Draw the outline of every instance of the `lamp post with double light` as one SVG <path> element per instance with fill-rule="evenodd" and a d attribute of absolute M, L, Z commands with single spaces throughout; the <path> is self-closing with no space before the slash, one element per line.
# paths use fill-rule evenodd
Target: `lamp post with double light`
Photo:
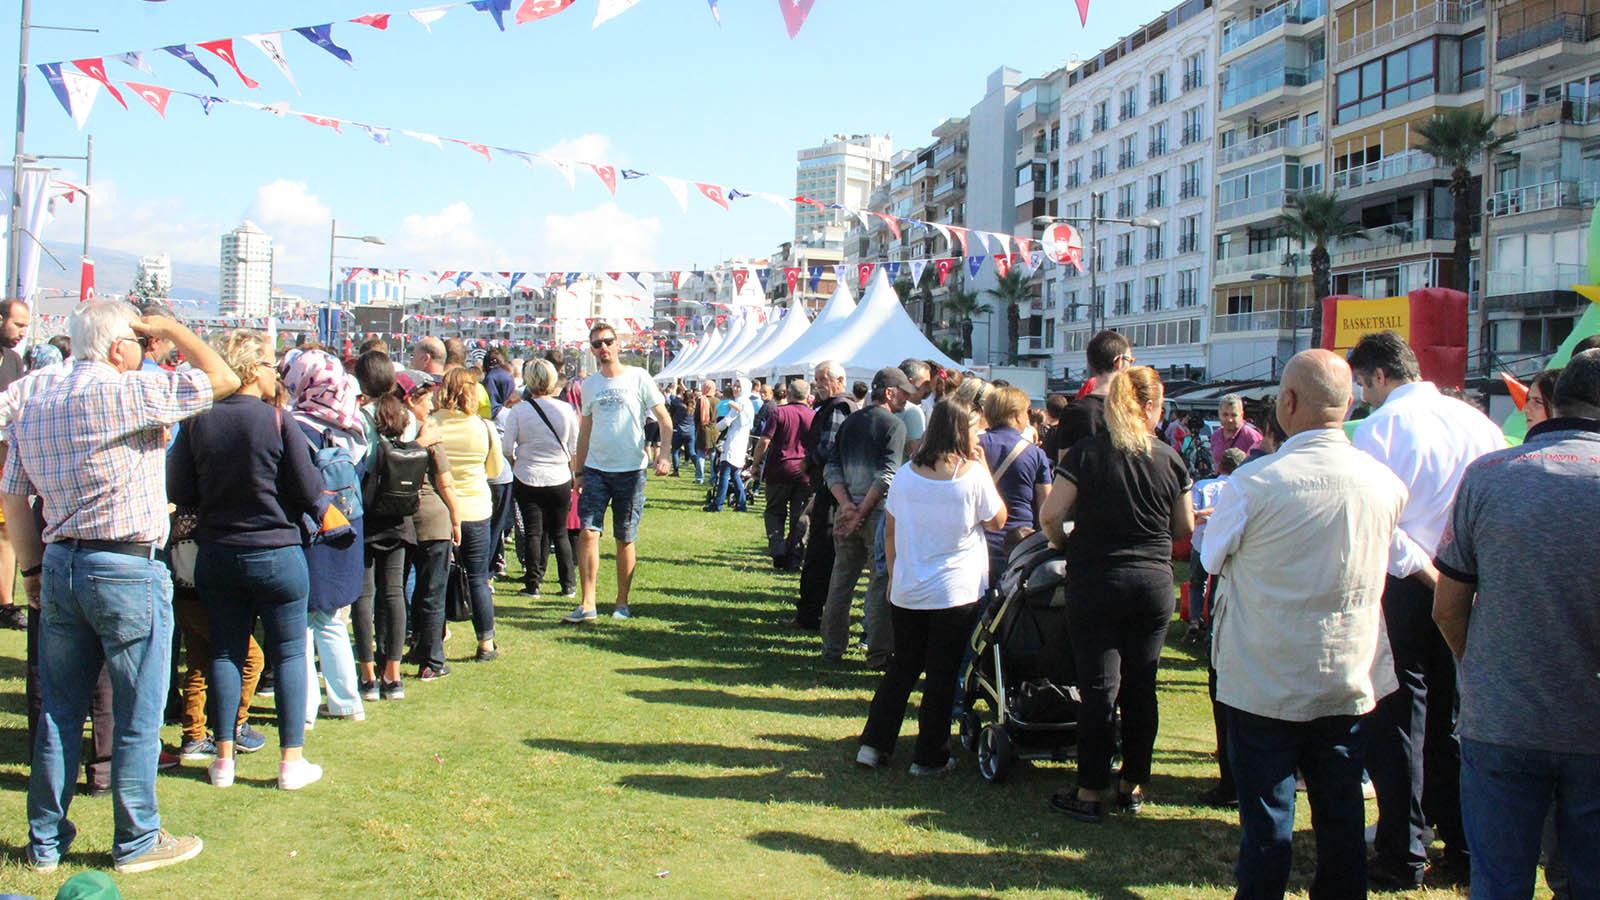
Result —
<path fill-rule="evenodd" d="M 381 246 L 385 245 L 385 240 L 375 235 L 346 235 L 338 233 L 336 220 L 330 220 L 330 246 L 328 280 L 328 295 L 325 307 L 328 324 L 328 336 L 331 341 L 333 328 L 333 310 L 335 306 L 335 275 L 337 242 L 343 240 Z"/>
<path fill-rule="evenodd" d="M 1056 223 L 1080 224 L 1086 223 L 1088 227 L 1088 243 L 1092 253 L 1097 251 L 1097 225 L 1108 224 L 1159 229 L 1163 223 L 1157 218 L 1140 216 L 1121 218 L 1101 215 L 1104 193 L 1092 192 L 1090 196 L 1090 216 L 1038 216 L 1032 220 L 1035 225 L 1044 228 Z M 1100 263 L 1097 257 L 1089 264 L 1090 284 L 1090 335 L 1098 334 L 1101 312 L 1101 305 L 1097 297 L 1097 271 Z"/>

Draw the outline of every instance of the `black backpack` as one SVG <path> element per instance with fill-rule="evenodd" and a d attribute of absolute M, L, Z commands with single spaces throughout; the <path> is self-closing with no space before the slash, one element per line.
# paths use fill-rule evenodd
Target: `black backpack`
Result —
<path fill-rule="evenodd" d="M 363 502 L 366 512 L 371 515 L 394 517 L 408 516 L 416 513 L 420 505 L 420 489 L 429 472 L 429 451 L 414 442 L 402 442 L 379 436 L 377 440 L 374 468 L 375 473 Z"/>

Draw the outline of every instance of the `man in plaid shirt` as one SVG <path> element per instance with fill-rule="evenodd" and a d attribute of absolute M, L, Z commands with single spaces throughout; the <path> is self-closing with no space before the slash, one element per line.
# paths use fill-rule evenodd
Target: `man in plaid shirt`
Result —
<path fill-rule="evenodd" d="M 154 559 L 168 529 L 165 471 L 166 430 L 238 389 L 240 381 L 215 352 L 174 318 L 140 318 L 134 307 L 119 301 L 98 301 L 82 306 L 68 323 L 76 364 L 29 396 L 9 426 L 10 452 L 0 483 L 0 494 L 29 597 L 38 596 L 42 625 L 39 641 L 39 677 L 42 703 L 28 793 L 30 837 L 26 860 L 37 871 L 53 871 L 77 833 L 67 814 L 73 796 L 85 713 L 102 665 L 111 673 L 116 738 L 112 758 L 112 789 L 115 796 L 113 859 L 118 872 L 136 872 L 184 862 L 203 848 L 198 836 L 174 837 L 161 828 L 155 793 L 160 728 L 170 672 L 171 584 L 165 565 Z M 140 372 L 145 342 L 171 339 L 194 368 L 171 373 Z M 41 537 L 28 497 L 41 498 L 45 525 Z"/>

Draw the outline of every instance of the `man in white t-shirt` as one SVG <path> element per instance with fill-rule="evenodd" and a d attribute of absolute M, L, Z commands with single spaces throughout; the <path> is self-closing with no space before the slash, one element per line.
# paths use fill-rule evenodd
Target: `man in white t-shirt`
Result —
<path fill-rule="evenodd" d="M 630 618 L 629 596 L 636 560 L 634 545 L 644 504 L 647 459 L 644 426 L 647 417 L 654 416 L 663 434 L 671 434 L 671 420 L 662 394 L 644 369 L 621 365 L 616 334 L 611 326 L 597 321 L 590 330 L 590 346 L 599 368 L 582 382 L 581 423 L 577 448 L 572 465 L 581 487 L 578 509 L 581 526 L 578 551 L 581 604 L 561 621 L 572 625 L 596 621 L 596 584 L 600 558 L 599 545 L 607 506 L 612 507 L 616 542 L 617 592 L 613 619 Z M 654 463 L 655 474 L 666 475 L 670 470 L 670 442 L 660 442 Z"/>

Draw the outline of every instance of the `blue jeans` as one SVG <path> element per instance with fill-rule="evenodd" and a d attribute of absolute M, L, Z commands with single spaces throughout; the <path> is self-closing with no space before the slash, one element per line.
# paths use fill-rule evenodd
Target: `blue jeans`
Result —
<path fill-rule="evenodd" d="M 213 721 L 224 723 L 235 721 L 240 702 L 241 668 L 258 617 L 265 633 L 262 648 L 276 675 L 275 707 L 278 720 L 280 748 L 303 747 L 307 688 L 307 600 L 310 588 L 305 557 L 300 547 L 259 548 L 200 542 L 196 562 L 195 583 L 208 609 L 213 652 L 209 685 L 215 713 Z M 218 741 L 229 738 L 219 733 Z"/>
<path fill-rule="evenodd" d="M 1600 756 L 1520 749 L 1462 738 L 1461 797 L 1467 844 L 1471 854 L 1471 898 L 1529 897 L 1533 895 L 1544 818 L 1551 803 L 1555 802 L 1557 831 L 1568 868 L 1573 898 L 1600 898 Z"/>
<path fill-rule="evenodd" d="M 621 472 L 609 472 L 586 467 L 582 473 L 580 485 L 582 490 L 578 508 L 581 529 L 604 534 L 604 514 L 609 505 L 612 511 L 612 520 L 616 539 L 619 543 L 628 544 L 636 541 L 638 525 L 644 508 L 646 475 L 644 469 Z"/>
<path fill-rule="evenodd" d="M 704 480 L 704 463 L 693 434 L 680 433 L 674 432 L 671 445 L 672 450 L 673 474 L 678 474 L 679 468 L 679 452 L 683 453 L 685 457 L 693 462 L 696 474 L 697 483 Z"/>
<path fill-rule="evenodd" d="M 1316 869 L 1309 894 L 1317 899 L 1367 897 L 1367 870 L 1362 787 L 1364 718 L 1354 716 L 1331 716 L 1304 722 L 1290 722 L 1262 717 L 1226 706 L 1228 751 L 1239 796 L 1242 833 L 1236 869 L 1237 898 L 1282 898 L 1289 878 L 1296 795 L 1296 768 L 1305 776 L 1316 845 Z"/>
<path fill-rule="evenodd" d="M 167 567 L 158 561 L 108 552 L 75 550 L 59 543 L 45 549 L 43 561 L 38 673 L 41 702 L 27 797 L 31 847 L 35 861 L 57 860 L 77 834 L 68 816 L 81 754 L 83 728 L 92 693 L 104 665 L 112 684 L 113 743 L 111 777 L 114 821 L 113 859 L 119 863 L 142 855 L 157 841 L 160 824 L 155 788 L 163 712 L 170 684 L 173 619 L 171 579 Z"/>
<path fill-rule="evenodd" d="M 472 618 L 477 638 L 480 642 L 493 640 L 495 631 L 495 612 L 492 593 L 489 582 L 491 561 L 494 554 L 491 531 L 491 519 L 461 523 L 462 539 L 459 549 L 460 561 L 468 576 L 471 590 Z"/>
<path fill-rule="evenodd" d="M 420 542 L 416 550 L 416 586 L 412 598 L 412 622 L 415 639 L 415 655 L 419 665 L 439 670 L 444 664 L 442 640 L 444 624 L 444 611 L 452 546 L 451 541 L 446 539 Z"/>
<path fill-rule="evenodd" d="M 318 716 L 321 697 L 316 675 L 316 655 L 321 657 L 322 680 L 326 683 L 327 711 L 334 716 L 349 716 L 365 711 L 358 691 L 359 685 L 347 620 L 339 617 L 339 612 L 313 611 L 307 615 L 306 683 L 305 722 L 314 722 Z"/>
<path fill-rule="evenodd" d="M 735 508 L 743 511 L 747 505 L 747 499 L 741 471 L 730 463 L 724 461 L 718 464 L 718 484 L 716 498 L 712 505 L 713 511 L 720 511 L 726 502 L 731 482 L 733 489 Z"/>

